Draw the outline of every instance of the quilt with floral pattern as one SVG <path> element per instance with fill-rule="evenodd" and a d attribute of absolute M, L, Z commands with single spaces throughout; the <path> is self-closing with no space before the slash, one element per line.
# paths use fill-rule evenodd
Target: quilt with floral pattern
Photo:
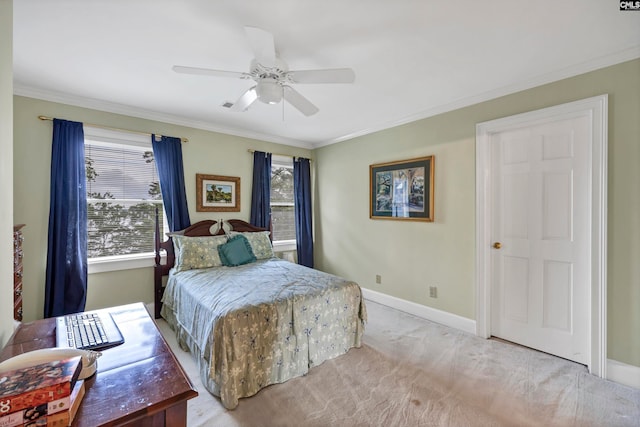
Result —
<path fill-rule="evenodd" d="M 209 391 L 219 397 L 227 409 L 236 408 L 239 398 L 251 396 L 264 387 L 306 374 L 313 366 L 346 353 L 353 347 L 360 347 L 366 319 L 366 309 L 359 285 L 336 276 L 276 258 L 270 258 L 242 266 L 204 268 L 170 273 L 163 299 L 162 315 L 174 329 L 181 347 L 191 352 L 198 363 L 202 380 Z"/>

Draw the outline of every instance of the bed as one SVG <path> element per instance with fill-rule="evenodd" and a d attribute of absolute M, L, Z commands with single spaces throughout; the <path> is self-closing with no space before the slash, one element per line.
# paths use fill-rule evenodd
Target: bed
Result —
<path fill-rule="evenodd" d="M 353 347 L 360 347 L 366 319 L 366 309 L 359 284 L 339 277 L 283 260 L 274 256 L 268 231 L 239 220 L 218 221 L 206 220 L 197 223 L 163 241 L 156 229 L 155 308 L 157 317 L 162 316 L 175 332 L 179 345 L 191 353 L 197 363 L 202 381 L 209 392 L 218 397 L 227 410 L 235 408 L 240 398 L 252 396 L 264 387 L 304 375 L 313 367 L 346 353 Z M 161 250 L 166 250 L 166 264 L 161 264 Z M 168 276 L 165 286 L 163 276 Z"/>

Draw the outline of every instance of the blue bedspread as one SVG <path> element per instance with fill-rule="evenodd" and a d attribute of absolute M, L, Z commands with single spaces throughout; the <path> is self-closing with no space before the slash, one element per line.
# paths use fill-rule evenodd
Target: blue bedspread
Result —
<path fill-rule="evenodd" d="M 304 374 L 312 367 L 347 352 L 351 347 L 360 347 L 366 319 L 366 310 L 360 287 L 355 283 L 333 275 L 274 258 L 237 267 L 219 267 L 170 273 L 163 299 L 162 315 L 174 328 L 181 346 L 191 351 L 199 364 L 202 381 L 211 393 L 220 397 L 224 406 L 229 409 L 236 408 L 239 398 L 251 396 L 267 385 L 279 383 Z"/>

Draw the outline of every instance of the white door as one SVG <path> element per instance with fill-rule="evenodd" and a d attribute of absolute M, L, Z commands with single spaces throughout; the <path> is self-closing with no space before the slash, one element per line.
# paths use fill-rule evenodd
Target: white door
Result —
<path fill-rule="evenodd" d="M 590 259 L 591 251 L 590 229 L 591 221 L 590 199 L 591 189 L 590 159 L 591 142 L 591 121 L 587 116 L 545 122 L 492 134 L 490 138 L 490 150 L 492 170 L 490 182 L 491 202 L 491 335 L 585 364 L 589 362 L 590 301 L 591 277 Z"/>

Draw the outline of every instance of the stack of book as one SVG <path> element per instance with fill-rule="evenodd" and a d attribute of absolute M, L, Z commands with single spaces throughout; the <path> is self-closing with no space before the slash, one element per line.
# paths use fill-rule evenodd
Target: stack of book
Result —
<path fill-rule="evenodd" d="M 33 426 L 65 427 L 71 425 L 85 392 L 84 381 L 78 379 L 82 367 L 81 356 L 48 362 L 0 373 L 0 427 Z"/>

